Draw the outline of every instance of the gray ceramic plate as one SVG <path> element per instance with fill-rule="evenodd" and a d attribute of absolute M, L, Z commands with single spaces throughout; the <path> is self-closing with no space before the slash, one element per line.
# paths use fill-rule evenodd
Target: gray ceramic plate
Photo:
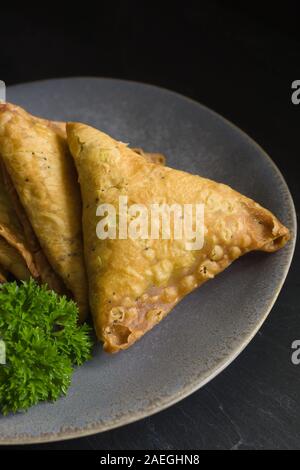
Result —
<path fill-rule="evenodd" d="M 274 212 L 292 230 L 293 240 L 282 250 L 274 255 L 259 253 L 246 256 L 235 263 L 221 275 L 184 299 L 162 323 L 129 350 L 114 356 L 106 355 L 99 349 L 93 360 L 75 372 L 72 387 L 68 396 L 55 403 L 42 404 L 31 409 L 28 413 L 0 418 L 0 443 L 24 443 L 57 440 L 87 435 L 120 426 L 147 416 L 175 403 L 205 384 L 226 367 L 251 340 L 268 314 L 284 282 L 293 254 L 296 226 L 294 206 L 287 186 L 281 174 L 263 150 L 241 131 L 213 112 L 197 103 L 171 92 L 148 85 L 108 79 L 73 78 L 43 81 L 8 88 L 7 99 L 24 107 L 35 114 L 58 120 L 83 121 L 101 129 L 119 139 L 150 151 L 161 151 L 167 156 L 169 165 L 224 182 L 256 200 Z"/>

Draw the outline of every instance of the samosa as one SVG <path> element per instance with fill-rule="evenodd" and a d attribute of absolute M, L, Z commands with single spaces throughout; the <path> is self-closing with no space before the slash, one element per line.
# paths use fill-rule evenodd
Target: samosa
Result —
<path fill-rule="evenodd" d="M 83 226 L 85 258 L 89 283 L 89 299 L 97 335 L 104 343 L 104 350 L 114 352 L 127 348 L 167 315 L 174 306 L 187 294 L 222 271 L 234 260 L 251 250 L 275 251 L 284 246 L 289 238 L 289 232 L 270 211 L 225 185 L 185 172 L 154 164 L 141 158 L 124 144 L 95 129 L 83 124 L 69 123 L 67 127 L 68 141 L 78 172 L 83 204 Z M 96 232 L 99 219 L 96 214 L 97 208 L 104 204 L 114 207 L 116 214 L 116 224 L 120 219 L 120 196 L 127 199 L 129 205 L 138 204 L 150 210 L 153 204 L 184 205 L 202 204 L 204 208 L 203 245 L 201 249 L 190 249 L 185 238 L 177 239 L 172 233 L 170 238 L 132 237 L 98 237 Z M 107 220 L 108 228 L 115 229 L 114 221 Z"/>
<path fill-rule="evenodd" d="M 0 157 L 4 165 L 6 184 L 15 208 L 24 230 L 27 244 L 32 252 L 42 282 L 46 282 L 50 288 L 62 293 L 71 293 L 78 305 L 81 319 L 85 318 L 88 310 L 87 283 L 83 255 L 81 220 L 81 200 L 76 171 L 66 140 L 65 125 L 37 118 L 18 107 L 7 103 L 0 105 Z"/>

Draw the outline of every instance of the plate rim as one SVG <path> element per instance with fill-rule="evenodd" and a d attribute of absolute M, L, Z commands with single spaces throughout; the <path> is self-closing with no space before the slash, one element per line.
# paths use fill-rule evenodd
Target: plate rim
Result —
<path fill-rule="evenodd" d="M 128 411 L 123 417 L 105 424 L 101 423 L 95 423 L 83 427 L 62 429 L 58 432 L 45 433 L 35 436 L 27 433 L 3 438 L 0 435 L 0 446 L 5 445 L 21 445 L 47 443 L 56 442 L 84 437 L 114 429 L 124 426 L 153 415 L 168 408 L 186 398 L 204 386 L 218 375 L 230 365 L 242 352 L 248 345 L 257 333 L 265 321 L 276 301 L 285 281 L 291 265 L 295 249 L 297 237 L 297 219 L 295 206 L 290 189 L 283 175 L 268 153 L 250 136 L 244 131 L 225 117 L 207 106 L 187 96 L 172 90 L 152 84 L 130 80 L 106 77 L 86 76 L 77 76 L 73 77 L 63 77 L 39 80 L 7 86 L 8 90 L 34 84 L 41 84 L 52 81 L 81 80 L 88 80 L 103 81 L 119 83 L 129 83 L 134 85 L 156 89 L 175 96 L 201 108 L 215 117 L 223 121 L 228 126 L 237 132 L 265 158 L 267 159 L 272 168 L 284 185 L 284 189 L 288 200 L 287 202 L 291 210 L 292 236 L 288 244 L 285 248 L 286 252 L 286 260 L 283 274 L 278 284 L 276 291 L 268 304 L 259 321 L 243 341 L 226 360 L 223 361 L 216 369 L 201 380 L 197 378 L 185 386 L 171 397 L 167 397 L 141 411 L 135 411 L 133 415 Z"/>

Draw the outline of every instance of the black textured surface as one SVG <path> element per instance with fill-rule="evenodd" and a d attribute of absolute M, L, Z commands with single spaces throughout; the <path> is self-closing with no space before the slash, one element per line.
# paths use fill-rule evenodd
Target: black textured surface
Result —
<path fill-rule="evenodd" d="M 187 95 L 207 105 L 234 122 L 266 149 L 283 173 L 290 187 L 297 209 L 300 205 L 299 176 L 299 139 L 300 107 L 291 103 L 291 82 L 300 78 L 300 38 L 297 26 L 296 4 L 288 3 L 264 12 L 252 3 L 247 6 L 214 0 L 179 6 L 174 2 L 171 9 L 164 11 L 160 8 L 144 6 L 144 2 L 114 2 L 114 6 L 93 12 L 90 8 L 72 17 L 65 13 L 56 11 L 55 18 L 40 11 L 15 14 L 13 10 L 2 11 L 0 35 L 2 48 L 0 58 L 0 78 L 11 84 L 43 78 L 78 75 L 111 76 L 143 81 L 163 86 Z M 291 342 L 300 338 L 299 265 L 300 252 L 298 248 L 286 283 L 270 316 L 260 332 L 237 360 L 225 371 L 204 388 L 182 402 L 165 411 L 137 423 L 99 435 L 71 441 L 27 447 L 45 449 L 102 449 L 281 448 L 300 448 L 300 367 L 291 364 Z"/>

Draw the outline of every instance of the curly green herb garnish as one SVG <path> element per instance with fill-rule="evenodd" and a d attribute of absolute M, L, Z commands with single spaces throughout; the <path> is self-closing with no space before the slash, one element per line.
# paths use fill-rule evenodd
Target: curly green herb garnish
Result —
<path fill-rule="evenodd" d="M 48 400 L 55 400 L 66 393 L 70 385 L 74 366 L 82 364 L 91 357 L 92 344 L 91 331 L 89 325 L 77 326 L 78 310 L 75 303 L 50 291 L 44 286 L 38 286 L 34 281 L 30 280 L 19 285 L 15 282 L 0 285 L 0 336 L 3 365 L 0 362 L 0 413 L 5 414 L 11 412 L 24 411 L 41 401 Z M 6 360 L 3 360 L 4 351 Z"/>

